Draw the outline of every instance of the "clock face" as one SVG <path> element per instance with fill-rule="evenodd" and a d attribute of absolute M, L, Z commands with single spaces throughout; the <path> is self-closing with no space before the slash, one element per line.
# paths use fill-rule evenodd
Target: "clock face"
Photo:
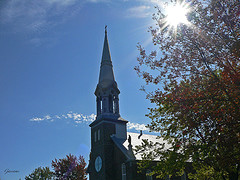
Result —
<path fill-rule="evenodd" d="M 95 168 L 98 173 L 101 169 L 102 167 L 102 160 L 100 156 L 98 156 L 95 160 Z"/>

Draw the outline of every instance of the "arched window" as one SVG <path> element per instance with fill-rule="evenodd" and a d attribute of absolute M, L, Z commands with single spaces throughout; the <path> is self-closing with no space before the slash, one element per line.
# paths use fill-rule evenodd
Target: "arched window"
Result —
<path fill-rule="evenodd" d="M 115 99 L 115 94 L 113 97 L 113 112 L 115 115 L 116 112 L 116 108 L 115 110 L 116 106 Z"/>
<path fill-rule="evenodd" d="M 98 129 L 98 141 L 100 141 L 100 135 L 101 137 L 100 130 L 100 129 Z"/>
<path fill-rule="evenodd" d="M 109 95 L 109 112 L 112 113 L 113 113 L 113 99 L 112 95 Z"/>
<path fill-rule="evenodd" d="M 122 165 L 122 180 L 126 180 L 126 166 L 124 162 Z"/>
<path fill-rule="evenodd" d="M 119 110 L 118 97 L 117 95 L 114 95 L 113 100 L 113 113 L 115 114 L 119 114 Z"/>
<path fill-rule="evenodd" d="M 97 142 L 97 132 L 95 130 L 94 135 L 94 141 Z"/>
<path fill-rule="evenodd" d="M 108 112 L 107 111 L 106 107 L 107 101 L 106 97 L 103 97 L 102 100 L 102 113 Z"/>
<path fill-rule="evenodd" d="M 100 99 L 100 111 L 101 115 L 103 111 L 103 102 L 101 97 Z"/>

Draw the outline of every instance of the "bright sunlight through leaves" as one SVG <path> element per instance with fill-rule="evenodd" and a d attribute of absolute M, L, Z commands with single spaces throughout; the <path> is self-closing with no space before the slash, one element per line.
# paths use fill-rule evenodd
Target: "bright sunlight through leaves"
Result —
<path fill-rule="evenodd" d="M 188 24 L 187 16 L 186 16 L 189 10 L 188 9 L 187 5 L 183 3 L 181 4 L 177 3 L 177 4 L 173 6 L 169 6 L 166 11 L 167 12 L 167 16 L 166 20 L 168 25 L 172 26 L 177 27 L 177 25 L 182 24 L 180 23 Z"/>

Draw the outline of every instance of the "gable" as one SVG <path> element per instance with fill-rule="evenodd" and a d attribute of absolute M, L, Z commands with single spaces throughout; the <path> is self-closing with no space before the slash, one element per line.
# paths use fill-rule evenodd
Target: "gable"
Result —
<path fill-rule="evenodd" d="M 170 145 L 166 142 L 168 141 L 163 140 L 163 138 L 160 138 L 155 135 L 144 134 L 140 135 L 139 133 L 135 133 L 127 132 L 127 135 L 128 139 L 126 140 L 117 138 L 115 135 L 112 135 L 111 138 L 116 146 L 125 156 L 128 160 L 142 160 L 141 153 L 136 153 L 136 146 L 140 146 L 142 144 L 143 140 L 148 140 L 154 143 L 158 142 L 158 143 L 162 144 L 165 143 L 165 147 L 166 149 L 170 148 Z M 131 137 L 131 140 L 129 140 L 129 137 Z M 130 142 L 131 144 L 131 145 L 129 144 Z M 157 159 L 156 160 L 157 162 Z"/>
<path fill-rule="evenodd" d="M 147 140 L 153 142 L 153 143 L 157 143 L 157 142 L 162 144 L 165 143 L 165 147 L 166 149 L 170 148 L 170 145 L 166 142 L 168 141 L 163 140 L 163 138 L 159 138 L 158 136 L 154 135 L 144 134 L 140 135 L 139 133 L 135 133 L 127 132 L 127 137 L 131 136 L 131 143 L 133 148 L 133 152 L 136 159 L 137 160 L 142 160 L 141 153 L 136 153 L 136 146 L 140 146 L 142 144 L 143 140 Z M 129 143 L 127 140 L 123 143 L 123 145 L 126 149 L 127 148 Z M 157 162 L 157 159 L 156 160 Z"/>

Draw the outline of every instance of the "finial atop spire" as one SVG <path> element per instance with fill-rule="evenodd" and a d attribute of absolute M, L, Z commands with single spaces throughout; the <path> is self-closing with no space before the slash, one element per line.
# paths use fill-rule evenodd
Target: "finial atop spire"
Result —
<path fill-rule="evenodd" d="M 107 25 L 105 25 L 105 32 L 107 35 Z"/>

